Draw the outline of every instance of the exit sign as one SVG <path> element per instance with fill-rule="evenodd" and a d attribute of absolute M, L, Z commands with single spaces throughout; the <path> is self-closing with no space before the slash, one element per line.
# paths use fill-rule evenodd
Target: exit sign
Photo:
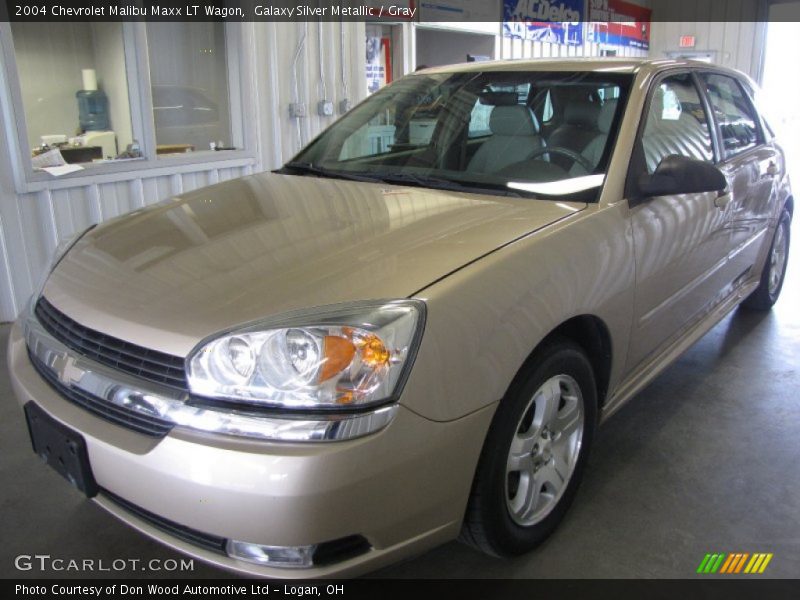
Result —
<path fill-rule="evenodd" d="M 691 48 L 695 47 L 696 41 L 695 36 L 691 35 L 685 35 L 680 37 L 679 46 L 682 48 Z"/>

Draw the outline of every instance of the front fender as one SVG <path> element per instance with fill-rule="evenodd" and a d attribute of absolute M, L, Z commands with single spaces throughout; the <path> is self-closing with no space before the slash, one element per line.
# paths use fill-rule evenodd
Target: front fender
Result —
<path fill-rule="evenodd" d="M 635 271 L 632 239 L 625 201 L 603 207 L 593 205 L 573 217 L 534 233 L 467 266 L 415 295 L 428 305 L 426 329 L 414 367 L 400 402 L 426 418 L 439 421 L 452 420 L 480 409 L 502 398 L 515 375 L 535 347 L 559 325 L 574 316 L 586 314 L 597 316 L 607 325 L 615 351 L 612 360 L 609 393 L 622 374 L 631 326 Z"/>

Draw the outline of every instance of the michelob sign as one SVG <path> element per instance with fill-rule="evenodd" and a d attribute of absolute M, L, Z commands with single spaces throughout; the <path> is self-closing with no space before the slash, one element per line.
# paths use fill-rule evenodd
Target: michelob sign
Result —
<path fill-rule="evenodd" d="M 528 40 L 569 45 L 581 45 L 583 41 L 584 0 L 504 0 L 503 11 L 504 20 L 503 31 L 505 36 Z"/>

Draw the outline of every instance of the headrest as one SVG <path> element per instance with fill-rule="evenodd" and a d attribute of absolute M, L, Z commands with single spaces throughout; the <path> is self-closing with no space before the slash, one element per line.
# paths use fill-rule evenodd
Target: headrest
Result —
<path fill-rule="evenodd" d="M 618 103 L 618 99 L 607 99 L 601 108 L 597 123 L 597 127 L 601 133 L 606 134 L 610 132 L 611 127 L 616 111 Z"/>
<path fill-rule="evenodd" d="M 530 109 L 527 106 L 517 105 L 511 106 L 495 106 L 490 114 L 489 125 L 493 134 L 509 136 L 526 135 L 536 135 L 539 131 L 538 123 Z"/>
<path fill-rule="evenodd" d="M 592 129 L 598 128 L 597 122 L 600 109 L 597 103 L 590 102 L 587 100 L 573 101 L 566 104 L 564 115 L 564 121 L 569 124 Z"/>
<path fill-rule="evenodd" d="M 480 104 L 484 105 L 501 106 L 512 106 L 518 104 L 519 100 L 518 94 L 515 91 L 509 92 L 489 91 L 485 91 L 480 94 L 479 99 Z"/>

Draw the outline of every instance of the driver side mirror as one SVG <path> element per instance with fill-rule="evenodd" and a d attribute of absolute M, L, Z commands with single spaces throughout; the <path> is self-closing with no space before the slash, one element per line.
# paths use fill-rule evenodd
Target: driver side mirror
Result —
<path fill-rule="evenodd" d="M 649 197 L 723 191 L 727 186 L 727 181 L 723 173 L 716 166 L 704 161 L 673 154 L 663 158 L 653 174 L 643 174 L 638 181 L 638 189 L 642 197 Z"/>

